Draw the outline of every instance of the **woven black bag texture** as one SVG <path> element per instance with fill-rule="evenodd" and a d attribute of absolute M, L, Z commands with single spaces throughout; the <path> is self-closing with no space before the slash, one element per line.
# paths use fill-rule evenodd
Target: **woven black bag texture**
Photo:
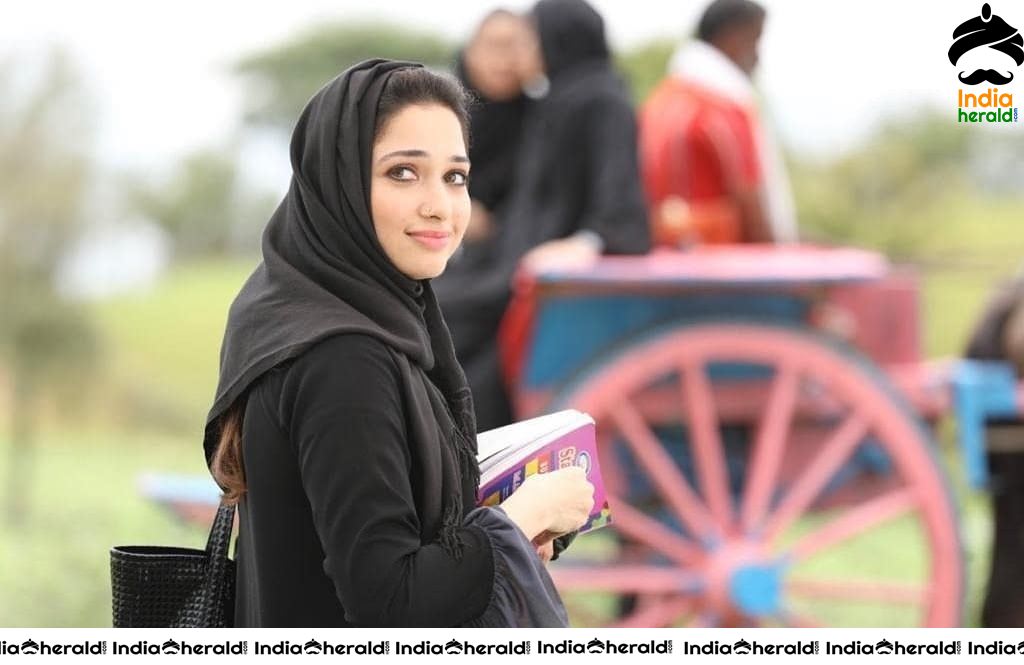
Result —
<path fill-rule="evenodd" d="M 234 616 L 235 582 L 235 562 L 227 557 L 236 507 L 222 503 L 215 517 L 205 550 L 160 546 L 120 546 L 110 549 L 113 627 L 232 627 Z"/>

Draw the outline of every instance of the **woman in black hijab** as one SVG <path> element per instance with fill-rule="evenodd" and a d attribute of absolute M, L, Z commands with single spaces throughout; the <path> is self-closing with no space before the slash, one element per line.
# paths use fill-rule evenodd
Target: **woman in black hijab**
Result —
<path fill-rule="evenodd" d="M 543 70 L 549 82 L 549 92 L 533 106 L 524 123 L 523 140 L 514 187 L 503 215 L 509 231 L 504 252 L 530 260 L 543 253 L 557 254 L 560 250 L 571 251 L 568 241 L 580 240 L 581 235 L 598 241 L 603 252 L 614 254 L 640 254 L 650 250 L 650 235 L 638 161 L 636 116 L 626 86 L 614 70 L 601 15 L 583 0 L 540 0 L 530 12 L 538 37 Z"/>
<path fill-rule="evenodd" d="M 537 553 L 549 553 L 552 537 L 581 526 L 592 502 L 592 488 L 579 472 L 534 475 L 499 508 L 475 508 L 479 481 L 471 396 L 428 280 L 441 272 L 464 233 L 468 210 L 464 93 L 455 82 L 411 64 L 369 60 L 346 71 L 314 95 L 298 121 L 291 144 L 293 175 L 290 189 L 264 231 L 262 261 L 232 304 L 222 348 L 219 385 L 207 422 L 204 446 L 208 464 L 229 501 L 239 501 L 236 626 L 380 626 L 565 625 L 565 612 Z"/>
<path fill-rule="evenodd" d="M 549 81 L 549 92 L 532 104 L 524 120 L 522 140 L 511 191 L 497 217 L 501 235 L 488 256 L 478 259 L 471 275 L 460 269 L 436 282 L 438 297 L 454 336 L 457 352 L 472 385 L 478 421 L 486 429 L 510 423 L 513 415 L 499 366 L 496 334 L 509 299 L 512 276 L 522 260 L 535 269 L 584 266 L 601 254 L 641 254 L 650 250 L 650 233 L 639 169 L 635 113 L 625 87 L 613 69 L 602 18 L 585 0 L 540 0 L 530 13 L 538 36 L 543 69 Z"/>
<path fill-rule="evenodd" d="M 490 221 L 501 206 L 512 186 L 523 121 L 529 101 L 523 90 L 521 59 L 530 39 L 529 26 L 524 17 L 504 9 L 496 9 L 485 16 L 467 45 L 456 60 L 456 75 L 476 99 L 470 109 L 470 123 L 472 142 L 469 155 L 473 164 L 473 175 L 470 185 L 470 195 L 474 203 L 473 218 L 467 236 L 467 242 L 476 228 L 475 238 L 484 239 L 493 232 Z"/>

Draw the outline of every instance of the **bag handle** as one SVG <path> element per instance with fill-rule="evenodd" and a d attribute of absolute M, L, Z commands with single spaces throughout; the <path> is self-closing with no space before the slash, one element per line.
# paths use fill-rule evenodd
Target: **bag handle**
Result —
<path fill-rule="evenodd" d="M 218 556 L 222 558 L 227 558 L 228 554 L 230 538 L 232 532 L 236 508 L 234 504 L 229 504 L 222 501 L 219 506 L 212 524 L 205 550 L 208 557 Z"/>
<path fill-rule="evenodd" d="M 224 603 L 232 600 L 227 597 L 229 592 L 225 584 L 225 580 L 229 563 L 228 553 L 236 509 L 235 505 L 222 501 L 215 516 L 210 532 L 206 547 L 206 565 L 203 603 L 209 612 Z"/>

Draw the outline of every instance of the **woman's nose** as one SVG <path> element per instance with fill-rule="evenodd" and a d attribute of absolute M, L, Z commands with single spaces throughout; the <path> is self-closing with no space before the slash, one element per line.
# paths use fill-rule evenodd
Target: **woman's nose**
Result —
<path fill-rule="evenodd" d="M 445 221 L 450 216 L 451 208 L 451 204 L 449 194 L 442 188 L 431 187 L 420 205 L 419 214 L 423 217 L 429 219 L 436 219 L 440 221 Z"/>

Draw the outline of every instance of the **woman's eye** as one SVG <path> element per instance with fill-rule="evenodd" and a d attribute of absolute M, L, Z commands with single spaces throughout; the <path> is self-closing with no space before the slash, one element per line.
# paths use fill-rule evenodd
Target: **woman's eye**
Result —
<path fill-rule="evenodd" d="M 468 174 L 461 171 L 452 171 L 447 174 L 446 179 L 449 184 L 460 185 L 466 185 L 468 178 Z"/>
<path fill-rule="evenodd" d="M 414 180 L 416 176 L 415 172 L 410 168 L 406 166 L 398 166 L 388 170 L 388 176 L 396 180 L 404 180 L 402 181 Z"/>

